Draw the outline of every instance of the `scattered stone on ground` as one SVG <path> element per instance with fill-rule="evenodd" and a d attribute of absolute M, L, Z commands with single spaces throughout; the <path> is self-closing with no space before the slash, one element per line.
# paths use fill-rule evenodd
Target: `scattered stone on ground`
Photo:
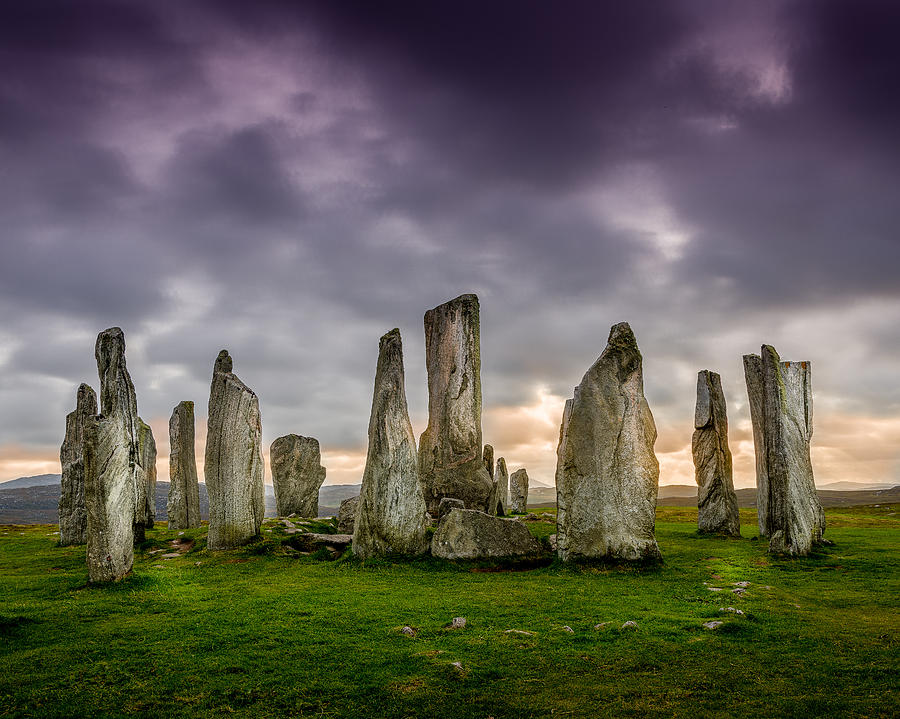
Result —
<path fill-rule="evenodd" d="M 750 586 L 750 582 L 748 581 L 738 581 L 740 582 L 735 582 L 734 581 L 733 586 L 741 588 L 745 588 Z"/>
<path fill-rule="evenodd" d="M 708 591 L 716 592 L 720 592 L 724 590 L 723 589 L 719 587 L 707 587 Z"/>
<path fill-rule="evenodd" d="M 634 621 L 630 620 L 628 621 L 627 621 L 622 625 L 622 629 L 637 628 L 637 623 Z"/>
<path fill-rule="evenodd" d="M 565 624 L 562 628 L 563 631 L 570 634 L 574 634 L 575 633 L 573 629 L 569 626 Z"/>
<path fill-rule="evenodd" d="M 708 630 L 716 630 L 725 623 L 721 621 L 707 621 L 702 624 L 703 627 Z"/>
<path fill-rule="evenodd" d="M 448 625 L 450 629 L 463 629 L 466 625 L 466 617 L 454 617 Z"/>
<path fill-rule="evenodd" d="M 604 621 L 606 622 L 601 622 L 594 625 L 594 629 L 597 630 L 601 630 L 605 629 L 613 624 L 613 622 L 609 621 Z"/>
<path fill-rule="evenodd" d="M 534 632 L 523 630 L 514 629 L 504 630 L 504 634 L 512 634 L 526 636 L 534 636 L 535 634 Z"/>
<path fill-rule="evenodd" d="M 731 607 L 723 607 L 718 610 L 724 613 L 732 613 L 736 615 L 743 615 L 746 613 L 742 610 L 737 608 Z"/>
<path fill-rule="evenodd" d="M 339 552 L 343 551 L 352 543 L 352 535 L 346 534 L 326 534 L 307 532 L 299 532 L 293 536 L 289 543 L 296 549 L 306 551 L 313 551 L 324 548 Z"/>
<path fill-rule="evenodd" d="M 181 553 L 177 552 L 173 552 L 169 553 L 161 554 L 161 558 L 165 559 L 169 559 L 176 558 L 181 556 Z"/>
<path fill-rule="evenodd" d="M 403 634 L 410 637 L 414 637 L 416 634 L 416 632 L 411 626 L 407 625 L 402 627 L 401 632 Z"/>

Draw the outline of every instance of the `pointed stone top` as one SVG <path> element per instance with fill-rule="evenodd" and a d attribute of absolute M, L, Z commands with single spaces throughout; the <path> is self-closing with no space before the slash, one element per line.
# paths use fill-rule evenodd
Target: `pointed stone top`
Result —
<path fill-rule="evenodd" d="M 92 387 L 85 383 L 81 383 L 77 391 L 76 408 L 79 413 L 83 411 L 92 414 L 96 414 L 97 410 L 97 403 L 96 394 Z"/>
<path fill-rule="evenodd" d="M 608 339 L 608 345 L 613 346 L 619 349 L 638 349 L 636 339 L 632 330 L 627 322 L 620 322 L 611 327 Z"/>
<path fill-rule="evenodd" d="M 761 348 L 760 356 L 764 358 L 767 354 L 775 363 L 780 362 L 780 358 L 777 351 L 775 350 L 774 346 L 764 344 Z"/>
<path fill-rule="evenodd" d="M 401 343 L 401 336 L 399 328 L 394 328 L 386 333 L 380 338 L 379 347 L 380 351 L 386 344 L 393 342 Z"/>
<path fill-rule="evenodd" d="M 114 355 L 119 356 L 124 356 L 125 348 L 125 343 L 124 334 L 121 328 L 117 327 L 111 327 L 99 333 L 95 345 L 95 357 L 99 363 L 102 358 L 108 358 Z"/>
<path fill-rule="evenodd" d="M 228 350 L 222 349 L 217 356 L 214 367 L 214 373 L 220 373 L 218 372 L 229 373 L 233 371 L 233 361 L 229 354 Z"/>
<path fill-rule="evenodd" d="M 194 409 L 194 402 L 189 400 L 183 400 L 176 406 L 175 410 L 181 407 L 189 408 L 192 412 Z"/>

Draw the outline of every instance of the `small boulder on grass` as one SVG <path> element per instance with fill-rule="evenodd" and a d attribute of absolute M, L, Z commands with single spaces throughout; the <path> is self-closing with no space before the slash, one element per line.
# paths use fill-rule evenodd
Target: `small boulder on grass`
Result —
<path fill-rule="evenodd" d="M 401 628 L 400 632 L 406 636 L 413 637 L 417 636 L 416 635 L 416 630 L 408 625 L 406 625 Z"/>
<path fill-rule="evenodd" d="M 715 630 L 722 626 L 725 622 L 719 621 L 712 621 L 704 622 L 702 625 L 704 629 L 711 630 Z"/>
<path fill-rule="evenodd" d="M 622 626 L 622 630 L 634 629 L 638 628 L 636 622 L 630 620 L 625 622 Z"/>
<path fill-rule="evenodd" d="M 454 630 L 464 628 L 466 625 L 466 617 L 454 617 L 448 625 L 444 625 L 447 627 Z"/>

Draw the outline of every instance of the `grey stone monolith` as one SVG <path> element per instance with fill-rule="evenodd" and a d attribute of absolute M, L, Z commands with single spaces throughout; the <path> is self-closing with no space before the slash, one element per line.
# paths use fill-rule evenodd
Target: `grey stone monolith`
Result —
<path fill-rule="evenodd" d="M 95 352 L 100 380 L 99 414 L 88 418 L 84 430 L 85 500 L 87 515 L 87 541 L 86 558 L 90 581 L 95 582 L 120 580 L 131 571 L 133 563 L 134 522 L 136 513 L 135 492 L 140 470 L 138 463 L 138 418 L 135 391 L 126 366 L 124 334 L 120 328 L 114 327 L 101 332 L 97 339 Z"/>
<path fill-rule="evenodd" d="M 137 464 L 135 476 L 135 503 L 134 538 L 135 545 L 145 540 L 145 532 L 154 526 L 155 516 L 155 495 L 157 475 L 157 470 L 156 466 L 157 454 L 156 444 L 151 427 L 138 416 L 137 427 Z"/>
<path fill-rule="evenodd" d="M 492 481 L 483 463 L 481 415 L 482 411 L 479 302 L 475 294 L 466 294 L 426 312 L 424 319 L 429 399 L 429 415 L 428 426 L 421 436 L 418 456 L 420 477 L 428 510 L 434 516 L 442 497 L 449 496 L 463 500 L 468 509 L 486 510 L 492 488 Z"/>
<path fill-rule="evenodd" d="M 763 344 L 760 355 L 747 355 L 743 357 L 753 426 L 757 471 L 757 505 L 760 533 L 769 538 L 769 552 L 799 556 L 806 556 L 815 544 L 823 541 L 825 518 L 816 490 L 810 455 L 810 442 L 813 428 L 812 417 L 811 362 L 782 362 L 773 347 Z"/>
<path fill-rule="evenodd" d="M 425 532 L 426 505 L 419 477 L 415 438 L 409 418 L 406 398 L 401 336 L 396 327 L 380 339 L 372 405 L 368 431 L 368 449 L 353 537 L 353 555 L 360 558 L 391 555 L 415 556 L 425 553 L 428 548 Z"/>
<path fill-rule="evenodd" d="M 494 450 L 493 446 L 485 443 L 482 456 L 484 465 L 491 479 L 493 480 L 495 471 L 494 462 Z"/>
<path fill-rule="evenodd" d="M 210 507 L 208 546 L 210 550 L 230 549 L 244 545 L 257 536 L 264 516 L 264 468 L 261 452 L 261 421 L 257 395 L 232 372 L 233 362 L 227 351 L 222 349 L 216 360 L 210 390 L 204 472 Z"/>
<path fill-rule="evenodd" d="M 85 504 L 84 465 L 84 430 L 87 419 L 97 413 L 97 401 L 95 391 L 88 384 L 81 384 L 77 390 L 76 409 L 66 416 L 66 430 L 65 437 L 60 449 L 61 477 L 61 489 L 58 507 L 59 523 L 59 542 L 61 546 L 85 544 L 86 538 L 87 518 Z"/>
<path fill-rule="evenodd" d="M 496 510 L 494 513 L 499 516 L 505 515 L 509 504 L 509 475 L 505 458 L 499 457 L 496 462 L 494 478 L 494 495 L 496 499 Z"/>
<path fill-rule="evenodd" d="M 626 322 L 611 327 L 607 348 L 588 370 L 565 408 L 561 426 L 556 477 L 558 510 L 557 529 L 558 554 L 563 561 L 602 560 L 659 560 L 660 554 L 655 537 L 655 512 L 658 487 L 659 466 L 653 449 L 657 434 L 653 417 L 643 393 L 642 358 L 632 330 Z"/>
<path fill-rule="evenodd" d="M 270 446 L 270 459 L 277 515 L 283 517 L 295 514 L 300 517 L 309 517 L 314 518 L 318 516 L 318 500 L 319 490 L 326 477 L 326 469 L 321 464 L 320 446 L 317 439 L 290 434 L 277 438 Z"/>
<path fill-rule="evenodd" d="M 360 499 L 359 494 L 341 501 L 336 519 L 338 533 L 353 535 Z"/>
<path fill-rule="evenodd" d="M 170 483 L 167 504 L 168 528 L 172 530 L 181 530 L 201 527 L 198 476 L 195 453 L 195 428 L 194 405 L 193 401 L 182 401 L 173 410 L 169 423 L 169 436 L 170 446 L 169 463 Z"/>
<path fill-rule="evenodd" d="M 698 528 L 700 532 L 740 536 L 740 518 L 737 499 L 733 485 L 732 466 L 732 457 L 728 444 L 728 429 L 725 399 L 719 374 L 703 369 L 698 374 L 692 453 L 698 490 Z"/>
<path fill-rule="evenodd" d="M 529 484 L 529 480 L 526 469 L 522 468 L 513 473 L 509 479 L 509 512 L 516 514 L 522 514 L 527 513 L 527 503 Z"/>

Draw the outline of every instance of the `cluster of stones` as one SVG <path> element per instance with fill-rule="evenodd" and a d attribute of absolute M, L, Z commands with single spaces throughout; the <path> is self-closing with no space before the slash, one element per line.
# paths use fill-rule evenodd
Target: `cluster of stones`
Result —
<path fill-rule="evenodd" d="M 505 513 L 527 514 L 529 478 L 523 467 L 510 476 L 503 456 L 494 461 L 494 447 L 482 444 L 479 306 L 476 295 L 463 295 L 424 314 L 429 398 L 429 421 L 417 448 L 408 412 L 400 331 L 394 328 L 380 339 L 368 433 L 368 449 L 360 496 L 342 502 L 337 523 L 358 558 L 428 553 L 427 526 L 438 521 L 429 549 L 434 556 L 459 559 L 538 556 L 542 548 L 519 518 L 505 519 Z M 564 405 L 557 451 L 557 532 L 553 546 L 562 561 L 657 561 L 661 557 L 654 533 L 659 467 L 654 451 L 657 430 L 643 391 L 642 356 L 628 323 L 613 325 L 605 348 Z M 124 334 L 116 327 L 101 333 L 95 346 L 100 382 L 99 415 L 94 391 L 84 383 L 78 388 L 76 409 L 66 417 L 66 434 L 61 450 L 60 544 L 85 543 L 91 581 L 119 580 L 131 570 L 134 546 L 153 525 L 157 449 L 150 427 L 138 417 L 134 388 L 126 368 Z M 809 363 L 781 362 L 772 347 L 763 346 L 761 354 L 744 357 L 756 450 L 760 533 L 770 538 L 770 551 L 804 555 L 823 536 L 825 518 L 816 496 L 809 454 L 812 419 Z M 209 550 L 236 548 L 258 537 L 265 510 L 258 396 L 233 373 L 232 357 L 223 349 L 215 360 L 209 398 L 204 472 L 210 499 Z M 692 447 L 698 490 L 698 524 L 701 532 L 740 536 L 740 523 L 727 435 L 726 405 L 719 374 L 705 370 L 699 372 Z M 326 475 L 317 439 L 291 434 L 276 439 L 269 448 L 278 515 L 316 517 L 319 493 Z M 194 452 L 194 404 L 185 400 L 175 407 L 169 423 L 170 454 L 169 529 L 186 529 L 200 526 L 198 477 Z"/>

